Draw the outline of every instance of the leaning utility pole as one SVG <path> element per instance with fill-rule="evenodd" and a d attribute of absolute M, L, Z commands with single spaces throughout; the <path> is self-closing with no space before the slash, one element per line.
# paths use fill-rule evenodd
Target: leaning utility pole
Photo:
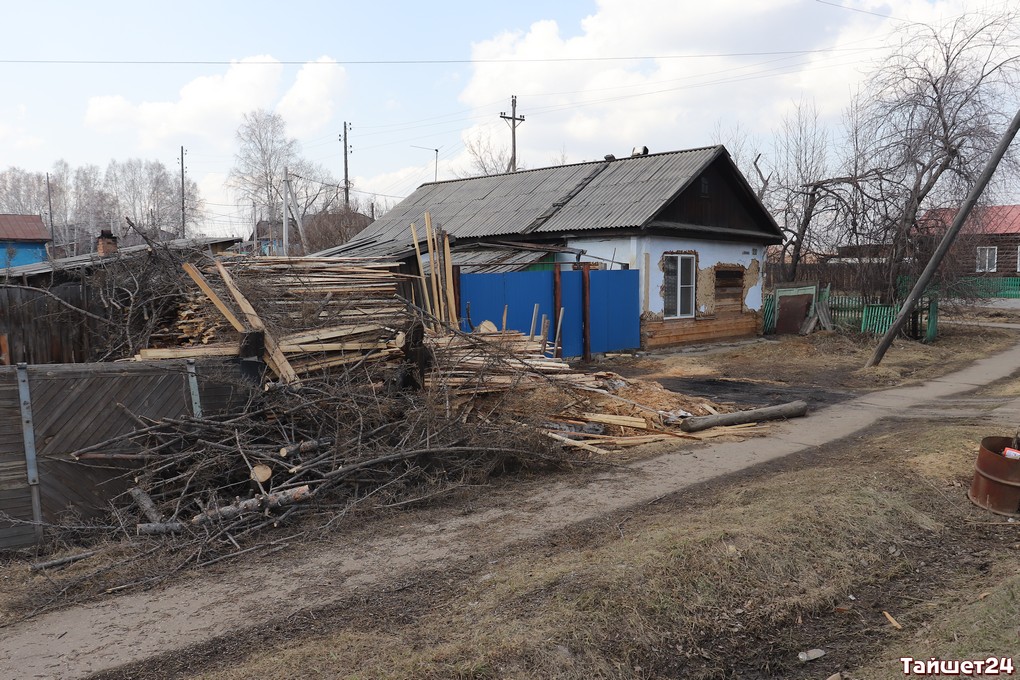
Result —
<path fill-rule="evenodd" d="M 348 124 L 345 120 L 343 123 L 343 131 L 341 139 L 343 145 L 344 161 L 344 203 L 345 211 L 350 212 L 350 202 L 349 191 L 350 187 L 348 171 L 348 157 L 349 149 L 347 137 Z"/>
<path fill-rule="evenodd" d="M 517 98 L 514 94 L 512 97 L 511 116 L 507 116 L 505 112 L 500 112 L 500 118 L 506 120 L 510 126 L 511 130 L 511 157 L 509 163 L 508 172 L 517 172 L 516 135 L 516 127 L 525 120 L 522 114 L 519 118 L 516 114 Z"/>
<path fill-rule="evenodd" d="M 993 175 L 995 170 L 1020 128 L 1020 111 L 1018 111 L 1006 130 L 957 214 L 952 225 L 943 238 L 901 308 L 891 327 L 882 338 L 865 367 L 878 365 L 905 323 L 907 317 L 925 290 L 979 198 Z"/>
<path fill-rule="evenodd" d="M 181 171 L 181 238 L 186 238 L 185 215 L 185 166 L 184 162 L 185 150 L 183 146 L 181 146 L 181 155 L 180 159 Z"/>

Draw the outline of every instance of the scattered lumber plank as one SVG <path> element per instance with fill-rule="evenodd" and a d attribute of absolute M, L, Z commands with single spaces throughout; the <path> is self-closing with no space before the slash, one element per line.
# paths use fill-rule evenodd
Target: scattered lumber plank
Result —
<path fill-rule="evenodd" d="M 192 263 L 184 263 L 183 269 L 193 280 L 216 307 L 236 331 L 241 332 L 247 330 L 244 325 L 211 287 L 208 282 L 197 268 Z"/>
<path fill-rule="evenodd" d="M 799 400 L 779 405 L 729 413 L 705 416 L 695 416 L 684 419 L 681 423 L 680 427 L 683 432 L 695 432 L 713 427 L 728 425 L 736 425 L 753 422 L 799 417 L 806 415 L 808 407 L 806 402 Z"/>
<path fill-rule="evenodd" d="M 545 434 L 550 438 L 560 442 L 564 445 L 580 449 L 601 455 L 612 455 L 609 451 L 592 445 L 582 441 L 574 440 L 552 432 L 546 432 Z"/>

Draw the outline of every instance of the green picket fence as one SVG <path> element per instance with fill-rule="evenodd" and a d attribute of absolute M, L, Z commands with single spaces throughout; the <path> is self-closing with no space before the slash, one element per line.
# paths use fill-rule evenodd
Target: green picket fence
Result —
<path fill-rule="evenodd" d="M 862 332 L 877 335 L 885 334 L 893 323 L 898 312 L 898 306 L 873 303 L 865 296 L 830 295 L 826 289 L 821 295 L 828 298 L 830 313 L 834 325 L 846 329 L 858 329 Z M 927 300 L 922 300 L 915 313 L 919 315 L 914 325 L 919 326 L 917 336 L 925 342 L 932 342 L 936 339 L 938 330 L 938 301 L 934 295 Z M 776 296 L 772 293 L 767 293 L 763 300 L 763 333 L 768 334 L 774 333 L 777 319 Z M 923 337 L 919 334 L 923 327 Z"/>
<path fill-rule="evenodd" d="M 865 333 L 876 335 L 881 335 L 886 333 L 894 322 L 898 309 L 891 305 L 872 304 L 868 304 L 863 306 L 861 314 L 861 323 L 860 330 Z"/>
<path fill-rule="evenodd" d="M 763 318 L 763 334 L 774 334 L 776 325 L 776 298 L 774 293 L 766 293 L 763 299 L 763 306 L 762 310 Z"/>

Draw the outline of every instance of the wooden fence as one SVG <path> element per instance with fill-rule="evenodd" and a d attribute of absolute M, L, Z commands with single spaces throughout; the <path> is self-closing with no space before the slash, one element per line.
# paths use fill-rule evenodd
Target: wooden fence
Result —
<path fill-rule="evenodd" d="M 0 367 L 0 550 L 32 545 L 41 539 L 43 523 L 57 523 L 68 515 L 90 518 L 103 510 L 111 498 L 124 490 L 127 467 L 112 468 L 107 460 L 98 465 L 71 459 L 70 453 L 137 428 L 138 417 L 154 419 L 225 411 L 248 399 L 249 389 L 240 375 L 240 362 L 210 361 L 191 364 L 175 361 Z M 103 453 L 119 453 L 111 449 Z"/>

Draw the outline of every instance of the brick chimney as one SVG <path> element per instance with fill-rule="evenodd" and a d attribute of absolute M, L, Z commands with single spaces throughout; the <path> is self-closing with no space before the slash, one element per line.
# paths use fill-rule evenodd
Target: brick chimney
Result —
<path fill-rule="evenodd" d="M 105 256 L 117 254 L 118 248 L 117 243 L 118 239 L 110 230 L 102 230 L 97 240 L 97 252 L 100 257 Z"/>

